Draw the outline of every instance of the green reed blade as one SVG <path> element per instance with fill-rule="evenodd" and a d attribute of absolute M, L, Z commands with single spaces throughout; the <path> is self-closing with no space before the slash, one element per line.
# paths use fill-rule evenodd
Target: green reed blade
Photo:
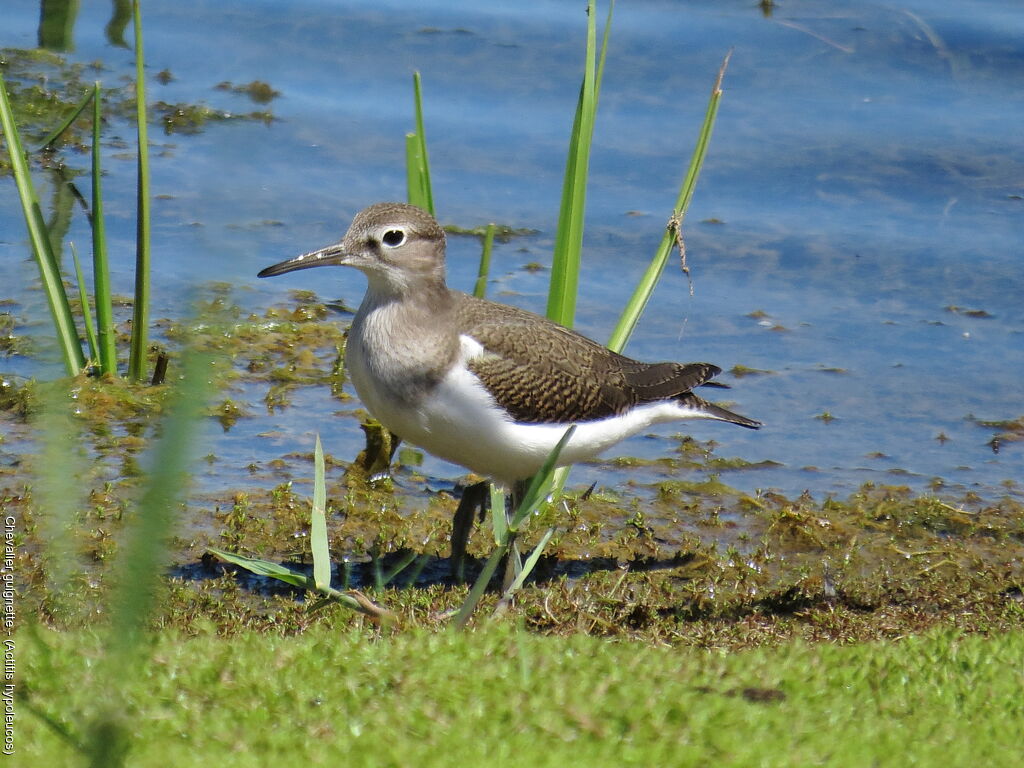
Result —
<path fill-rule="evenodd" d="M 550 493 L 549 488 L 560 455 L 576 430 L 576 425 L 572 424 L 565 432 L 559 441 L 549 454 L 541 468 L 532 478 L 518 508 L 513 515 L 509 525 L 510 530 L 514 532 L 518 531 L 524 520 L 528 519 Z"/>
<path fill-rule="evenodd" d="M 507 526 L 503 528 L 500 539 L 459 610 L 454 620 L 455 629 L 463 629 L 476 609 L 489 582 L 523 522 L 529 518 L 545 499 L 559 456 L 575 431 L 576 425 L 571 425 L 547 457 L 541 469 L 533 476 L 518 508 L 513 515 Z M 492 519 L 505 516 L 504 509 L 492 506 Z"/>
<path fill-rule="evenodd" d="M 209 356 L 188 351 L 183 362 L 183 379 L 175 390 L 161 425 L 163 430 L 151 457 L 151 468 L 116 564 L 116 577 L 109 606 L 110 618 L 105 645 L 106 652 L 95 673 L 95 689 L 105 694 L 97 704 L 97 713 L 89 724 L 86 741 L 89 764 L 106 768 L 122 766 L 133 735 L 123 695 L 133 677 L 141 673 L 147 628 L 157 605 L 167 547 L 195 444 L 195 427 L 201 418 L 209 396 L 208 372 L 210 364 Z"/>
<path fill-rule="evenodd" d="M 408 133 L 405 138 L 407 182 L 407 202 L 424 210 L 428 210 L 429 200 L 424 185 L 424 178 L 422 173 L 421 150 L 421 145 L 415 133 Z"/>
<path fill-rule="evenodd" d="M 69 375 L 76 375 L 85 367 L 86 362 L 49 235 L 31 177 L 22 143 L 16 125 L 3 78 L 0 73 L 0 125 L 6 138 L 14 176 L 24 214 L 28 232 L 55 328 L 65 367 Z"/>
<path fill-rule="evenodd" d="M 303 573 L 273 562 L 228 552 L 214 547 L 207 547 L 208 551 L 233 564 L 246 569 L 257 575 L 274 578 L 288 584 L 301 588 L 312 588 L 313 586 L 309 577 Z"/>
<path fill-rule="evenodd" d="M 584 221 L 586 185 L 596 104 L 594 91 L 596 72 L 596 25 L 594 0 L 589 0 L 587 15 L 587 39 L 583 81 L 581 85 L 574 119 L 566 165 L 552 267 L 546 316 L 562 325 L 571 326 L 574 320 Z"/>
<path fill-rule="evenodd" d="M 478 577 L 455 617 L 453 625 L 458 631 L 464 629 L 479 603 L 487 586 L 488 585 L 508 547 L 507 537 L 490 555 Z"/>
<path fill-rule="evenodd" d="M 137 225 L 134 301 L 128 375 L 133 381 L 142 381 L 145 377 L 148 349 L 148 317 L 150 289 L 150 247 L 151 243 L 150 222 L 150 177 L 148 157 L 148 136 L 141 10 L 139 0 L 133 0 L 133 18 L 134 24 L 136 77 L 135 88 L 138 147 Z"/>
<path fill-rule="evenodd" d="M 418 158 L 419 156 L 421 184 L 425 198 L 424 209 L 432 215 L 436 215 L 432 191 L 432 186 L 424 124 L 422 101 L 422 89 L 420 73 L 416 70 L 413 74 L 416 135 L 419 145 Z"/>
<path fill-rule="evenodd" d="M 474 288 L 473 295 L 482 299 L 486 297 L 486 289 L 489 276 L 495 231 L 495 223 L 489 223 L 485 231 L 481 256 L 478 271 L 478 276 Z M 504 493 L 492 483 L 489 487 L 491 502 L 493 528 L 496 542 L 500 542 L 505 534 L 505 527 L 507 522 L 505 514 Z M 500 500 L 497 507 L 494 503 L 496 499 Z"/>
<path fill-rule="evenodd" d="M 603 31 L 602 40 L 597 67 L 595 86 L 595 113 L 599 97 L 609 41 L 612 21 L 615 4 L 615 0 L 611 0 Z"/>
<path fill-rule="evenodd" d="M 326 523 L 326 492 L 324 459 L 321 441 L 318 433 L 316 437 L 314 456 L 314 484 L 312 508 L 310 541 L 313 561 L 313 577 L 314 585 L 318 590 L 331 585 L 331 565 Z"/>
<path fill-rule="evenodd" d="M 374 550 L 371 554 L 371 563 L 374 579 L 374 586 L 377 591 L 382 591 L 385 585 L 383 570 L 381 560 Z"/>
<path fill-rule="evenodd" d="M 506 603 L 510 600 L 514 593 L 520 589 L 536 565 L 544 549 L 550 541 L 555 531 L 555 527 L 550 527 L 545 532 L 540 540 L 523 563 L 521 569 L 516 575 L 513 581 L 502 595 L 501 602 Z"/>
<path fill-rule="evenodd" d="M 404 570 L 421 556 L 417 552 L 410 550 L 391 567 L 388 571 L 383 574 L 382 580 L 384 587 L 392 583 Z"/>
<path fill-rule="evenodd" d="M 489 486 L 491 518 L 495 544 L 500 544 L 507 534 L 508 519 L 506 513 L 506 497 L 504 491 L 492 483 Z"/>
<path fill-rule="evenodd" d="M 86 108 L 94 96 L 95 90 L 90 90 L 69 116 L 53 131 L 41 142 L 35 151 L 40 152 L 54 144 Z"/>
<path fill-rule="evenodd" d="M 67 380 L 60 380 L 41 388 L 42 402 L 36 427 L 42 438 L 42 455 L 33 492 L 40 510 L 46 510 L 40 521 L 43 533 L 47 586 L 58 603 L 69 609 L 74 607 L 64 601 L 70 596 L 64 592 L 74 575 L 81 570 L 75 543 L 75 516 L 84 508 L 85 496 L 82 480 L 86 471 L 84 455 L 86 442 L 81 441 L 81 424 L 72 417 L 73 401 L 67 386 Z"/>
<path fill-rule="evenodd" d="M 116 336 L 114 329 L 112 295 L 109 274 L 101 175 L 101 157 L 100 134 L 102 118 L 102 93 L 100 83 L 95 82 L 93 93 L 92 167 L 91 171 L 92 193 L 92 207 L 91 216 L 94 294 L 97 324 L 98 360 L 102 374 L 117 375 Z"/>
<path fill-rule="evenodd" d="M 486 287 L 489 276 L 495 231 L 495 223 L 489 223 L 486 228 L 484 236 L 481 257 L 478 272 L 478 276 L 474 288 L 473 295 L 480 299 L 485 298 L 486 294 Z"/>
<path fill-rule="evenodd" d="M 70 245 L 77 282 L 87 340 L 90 351 L 90 358 L 94 361 L 98 360 L 98 348 L 96 332 L 91 312 L 88 293 L 85 285 L 85 281 L 75 245 L 72 241 Z"/>
<path fill-rule="evenodd" d="M 585 194 L 588 172 L 589 156 L 615 5 L 614 0 L 609 4 L 597 65 L 594 73 L 594 47 L 596 39 L 595 6 L 593 2 L 588 3 L 588 38 L 584 78 L 578 99 L 570 140 L 553 262 L 547 309 L 547 317 L 566 326 L 573 326 L 581 260 L 585 205 Z M 550 493 L 559 495 L 568 477 L 569 467 L 560 467 L 553 473 Z M 588 96 L 588 76 L 592 76 L 592 93 Z"/>
<path fill-rule="evenodd" d="M 228 562 L 243 568 L 257 575 L 273 578 L 296 587 L 317 591 L 333 601 L 339 602 L 351 609 L 370 616 L 377 620 L 386 618 L 382 609 L 374 610 L 361 603 L 350 595 L 328 586 L 316 589 L 311 578 L 300 572 L 273 562 L 228 552 L 214 547 L 206 547 L 209 551 Z M 318 610 L 319 602 L 312 605 L 310 610 Z"/>
<path fill-rule="evenodd" d="M 410 587 L 416 584 L 422 572 L 431 559 L 430 555 L 423 553 L 416 558 L 414 567 L 409 573 L 405 580 L 406 587 Z"/>
<path fill-rule="evenodd" d="M 611 335 L 607 347 L 620 353 L 632 334 L 667 263 L 673 247 L 677 242 L 677 227 L 681 227 L 691 200 L 710 140 L 722 92 L 721 84 L 731 55 L 731 50 L 723 61 L 715 81 L 695 148 L 672 214 L 672 222 L 666 228 L 665 234 L 645 272 L 635 289 Z"/>
<path fill-rule="evenodd" d="M 571 328 L 574 322 L 582 248 L 586 202 L 586 189 L 594 127 L 615 2 L 610 4 L 599 53 L 596 44 L 596 10 L 594 1 L 590 0 L 587 11 L 587 40 L 583 81 L 580 88 L 570 139 L 563 185 L 547 306 L 547 317 Z"/>
<path fill-rule="evenodd" d="M 111 645 L 124 652 L 138 642 L 155 605 L 157 590 L 162 577 L 162 563 L 165 553 L 166 540 L 172 529 L 180 496 L 188 475 L 189 464 L 196 446 L 196 432 L 208 400 L 210 387 L 208 380 L 210 357 L 189 350 L 182 361 L 182 379 L 176 387 L 162 425 L 161 436 L 154 449 L 151 465 L 138 506 L 138 510 L 125 543 L 119 569 L 120 578 L 114 595 L 111 611 Z"/>

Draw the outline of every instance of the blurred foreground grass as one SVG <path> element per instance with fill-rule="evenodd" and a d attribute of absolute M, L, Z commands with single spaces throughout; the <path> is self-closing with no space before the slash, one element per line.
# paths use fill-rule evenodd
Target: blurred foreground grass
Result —
<path fill-rule="evenodd" d="M 610 642 L 582 635 L 547 638 L 500 626 L 469 633 L 411 631 L 368 642 L 364 633 L 318 627 L 291 637 L 252 631 L 226 638 L 206 630 L 191 638 L 171 631 L 157 635 L 149 668 L 124 691 L 135 744 L 127 760 L 132 766 L 201 765 L 213 760 L 224 766 L 303 765 L 389 766 L 480 765 L 714 765 L 718 766 L 1019 765 L 1024 749 L 1018 735 L 1024 716 L 1024 632 L 969 636 L 946 630 L 892 642 L 842 646 L 798 643 L 731 653 Z M 87 710 L 95 693 L 90 684 L 102 639 L 91 631 L 60 633 L 43 631 L 47 653 L 21 631 L 22 669 L 32 680 L 29 699 L 45 699 L 73 710 Z M 18 718 L 18 755 L 25 765 L 69 765 L 74 753 L 48 726 L 25 713 Z"/>

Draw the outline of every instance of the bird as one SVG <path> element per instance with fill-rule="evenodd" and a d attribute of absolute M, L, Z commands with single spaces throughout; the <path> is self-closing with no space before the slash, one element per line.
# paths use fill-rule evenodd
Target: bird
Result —
<path fill-rule="evenodd" d="M 641 362 L 615 352 L 577 332 L 529 311 L 469 295 L 446 285 L 446 233 L 431 214 L 413 205 L 393 202 L 373 204 L 358 213 L 340 241 L 264 268 L 257 275 L 263 278 L 314 267 L 343 266 L 359 269 L 367 277 L 367 289 L 348 331 L 344 365 L 357 394 L 371 415 L 401 439 L 513 490 L 538 471 L 571 424 L 576 429 L 556 460 L 559 467 L 587 460 L 658 423 L 705 418 L 756 430 L 762 423 L 702 399 L 692 390 L 707 384 L 722 371 L 711 363 Z M 453 533 L 452 550 L 464 553 L 465 541 L 457 542 Z"/>

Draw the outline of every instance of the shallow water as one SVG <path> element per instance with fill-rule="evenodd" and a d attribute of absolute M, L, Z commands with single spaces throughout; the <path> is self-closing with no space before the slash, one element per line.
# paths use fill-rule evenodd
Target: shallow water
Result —
<path fill-rule="evenodd" d="M 988 495 L 1024 478 L 1024 443 L 1007 443 L 997 455 L 988 444 L 993 432 L 967 419 L 1014 419 L 1024 414 L 1024 199 L 1021 129 L 1024 120 L 1024 21 L 1017 2 L 786 2 L 768 16 L 744 2 L 629 2 L 616 9 L 592 160 L 578 328 L 603 340 L 659 239 L 699 125 L 714 75 L 724 54 L 733 48 L 719 119 L 685 232 L 696 294 L 675 265 L 671 266 L 627 351 L 640 358 L 698 360 L 770 370 L 772 375 L 729 377 L 734 408 L 767 424 L 756 434 L 719 423 L 687 424 L 695 438 L 716 441 L 719 456 L 780 462 L 782 466 L 728 474 L 732 486 L 842 495 L 866 481 L 924 486 L 933 478 Z M 221 81 L 264 80 L 283 94 L 271 103 L 273 123 L 209 123 L 198 136 L 151 134 L 164 151 L 154 162 L 154 224 L 154 316 L 181 316 L 194 287 L 217 279 L 236 285 L 236 299 L 257 312 L 302 287 L 355 306 L 365 283 L 356 272 L 302 272 L 265 282 L 254 278 L 260 267 L 337 239 L 355 211 L 374 201 L 404 198 L 403 135 L 411 126 L 411 70 L 423 72 L 427 130 L 438 210 L 443 222 L 475 227 L 489 220 L 537 232 L 497 247 L 490 296 L 542 311 L 548 273 L 521 269 L 528 262 L 549 263 L 567 138 L 577 92 L 585 22 L 580 3 L 526 2 L 500 9 L 477 3 L 211 2 L 145 2 L 146 50 L 150 71 L 171 70 L 173 82 L 149 84 L 150 99 L 196 102 L 244 112 L 257 108 L 247 98 L 213 89 Z M 306 393 L 289 409 L 267 415 L 260 392 L 249 392 L 251 417 L 210 440 L 221 461 L 202 481 L 207 491 L 242 483 L 247 463 L 310 450 L 315 429 L 338 458 L 354 458 L 363 436 L 351 418 L 321 419 L 339 408 L 326 394 Z M 32 316 L 44 319 L 40 294 L 23 289 L 35 279 L 12 182 L 0 178 L 0 286 Z M 108 224 L 115 243 L 115 291 L 130 293 L 134 234 L 134 160 L 108 147 Z M 73 60 L 105 63 L 100 78 L 114 82 L 132 73 L 131 52 L 105 42 L 108 4 L 84 4 L 74 28 Z M 38 3 L 6 0 L 0 47 L 35 46 Z M 449 244 L 450 283 L 468 290 L 475 276 L 478 242 L 453 236 Z M 613 454 L 655 458 L 674 449 L 672 426 L 628 442 Z M 638 472 L 590 465 L 575 469 L 573 482 L 616 485 Z M 0 359 L 0 373 L 44 374 L 37 361 Z M 462 474 L 458 468 L 428 459 L 423 470 L 440 482 Z M 69 238 L 87 244 L 86 222 L 77 215 Z M 132 141 L 131 126 L 115 122 L 110 132 Z M 946 309 L 950 306 L 989 313 L 982 319 Z"/>

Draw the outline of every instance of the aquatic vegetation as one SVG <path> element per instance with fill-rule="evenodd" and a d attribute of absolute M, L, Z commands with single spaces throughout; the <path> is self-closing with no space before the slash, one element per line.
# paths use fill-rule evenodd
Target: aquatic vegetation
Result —
<path fill-rule="evenodd" d="M 69 64 L 63 56 L 41 49 L 27 51 L 6 49 L 0 55 L 0 108 L 6 145 L 0 153 L 0 171 L 11 170 L 16 179 L 32 245 L 55 322 L 55 330 L 67 372 L 72 375 L 92 366 L 99 373 L 116 375 L 118 371 L 103 205 L 101 157 L 101 127 L 105 118 L 134 119 L 138 134 L 138 172 L 136 266 L 127 375 L 136 382 L 146 378 L 151 352 L 148 340 L 150 213 L 148 120 L 141 19 L 138 3 L 131 3 L 121 21 L 133 20 L 136 75 L 133 83 L 102 91 L 99 82 L 87 82 L 87 75 L 101 73 L 101 65 Z M 86 210 L 92 232 L 95 327 L 89 312 L 90 301 L 77 265 L 82 333 L 77 330 L 73 305 L 64 289 L 58 257 L 74 197 Z M 235 113 L 198 104 L 168 104 L 160 100 L 152 107 L 168 132 L 196 133 L 208 120 L 273 120 L 270 112 Z M 40 155 L 43 168 L 58 177 L 57 194 L 70 189 L 64 218 L 46 223 L 41 213 L 30 170 L 31 155 Z M 60 150 L 91 150 L 91 208 L 73 184 L 76 173 L 51 158 Z M 265 84 L 256 82 L 242 88 L 256 100 L 277 94 Z M 27 155 L 20 136 L 25 135 L 39 141 L 36 149 Z M 88 341 L 89 357 L 82 353 L 82 336 Z M 169 72 L 157 76 L 158 82 L 169 82 Z"/>

